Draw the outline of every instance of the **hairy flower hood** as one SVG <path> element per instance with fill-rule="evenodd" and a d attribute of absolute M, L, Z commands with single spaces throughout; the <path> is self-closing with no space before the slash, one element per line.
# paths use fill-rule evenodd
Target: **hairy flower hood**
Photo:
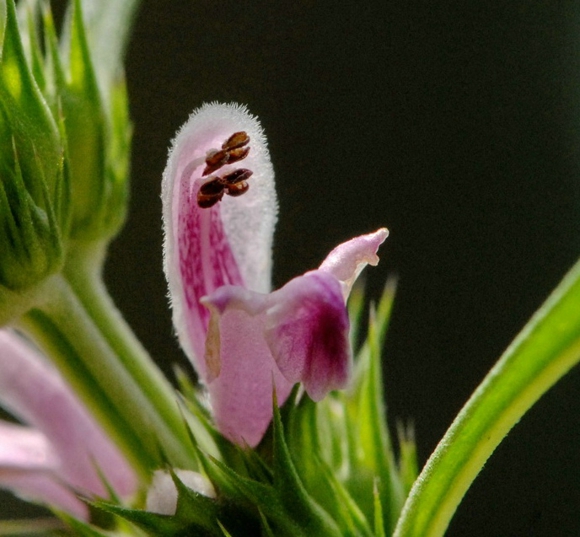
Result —
<path fill-rule="evenodd" d="M 345 304 L 353 282 L 367 263 L 377 265 L 376 251 L 387 235 L 386 228 L 354 239 L 335 248 L 319 268 L 294 279 L 277 291 L 271 292 L 272 244 L 277 208 L 273 170 L 261 125 L 243 106 L 211 103 L 195 111 L 175 137 L 163 177 L 164 267 L 168 283 L 174 323 L 181 344 L 207 389 L 215 421 L 221 433 L 237 444 L 254 446 L 260 441 L 272 418 L 272 394 L 275 387 L 279 405 L 284 402 L 295 383 L 301 382 L 311 398 L 318 401 L 330 390 L 344 388 L 349 380 L 351 360 L 348 336 L 349 324 Z"/>

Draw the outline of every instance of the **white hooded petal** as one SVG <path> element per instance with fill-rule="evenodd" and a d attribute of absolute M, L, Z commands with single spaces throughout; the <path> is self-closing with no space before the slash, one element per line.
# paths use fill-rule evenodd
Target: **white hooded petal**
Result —
<path fill-rule="evenodd" d="M 255 291 L 266 292 L 270 290 L 271 280 L 273 232 L 277 217 L 277 204 L 273 178 L 274 174 L 262 129 L 258 121 L 243 106 L 212 103 L 204 105 L 193 113 L 174 139 L 163 178 L 162 192 L 164 231 L 164 269 L 168 282 L 174 322 L 180 342 L 195 366 L 201 378 L 205 379 L 206 374 L 203 356 L 209 313 L 199 304 L 199 299 L 223 285 L 239 285 Z M 198 203 L 198 193 L 201 185 L 213 177 L 223 176 L 241 168 L 250 170 L 252 175 L 247 182 L 250 189 L 239 197 L 224 195 L 222 200 L 210 208 L 201 208 Z M 245 132 L 249 137 L 249 155 L 236 163 L 224 165 L 208 175 L 204 175 L 208 152 L 220 150 L 225 141 L 236 132 Z"/>

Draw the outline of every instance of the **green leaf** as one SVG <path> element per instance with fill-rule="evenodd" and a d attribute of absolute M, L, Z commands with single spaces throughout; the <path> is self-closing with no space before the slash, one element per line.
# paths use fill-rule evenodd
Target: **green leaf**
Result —
<path fill-rule="evenodd" d="M 348 300 L 348 314 L 350 325 L 350 329 L 349 333 L 351 346 L 354 351 L 358 348 L 359 338 L 361 334 L 361 321 L 363 314 L 365 299 L 365 292 L 364 294 L 365 285 L 363 277 L 359 277 L 356 281 L 350 293 Z"/>
<path fill-rule="evenodd" d="M 367 519 L 347 490 L 338 479 L 335 473 L 328 466 L 325 462 L 319 459 L 318 462 L 319 471 L 323 474 L 326 484 L 324 491 L 327 496 L 332 496 L 334 499 L 335 510 L 330 512 L 331 516 L 336 520 L 344 536 L 361 537 L 373 537 L 374 534 L 371 529 Z"/>
<path fill-rule="evenodd" d="M 376 482 L 373 490 L 375 514 L 374 519 L 374 528 L 376 537 L 387 537 L 385 530 L 385 525 L 383 517 L 381 498 L 379 490 L 378 483 Z"/>
<path fill-rule="evenodd" d="M 4 39 L 5 31 L 7 16 L 7 10 L 6 1 L 8 0 L 0 0 L 0 43 L 3 43 Z"/>
<path fill-rule="evenodd" d="M 396 537 L 438 537 L 443 535 L 459 503 L 491 454 L 510 430 L 539 398 L 580 360 L 580 260 L 527 324 L 476 390 L 454 421 L 421 472 L 407 500 L 395 533 Z"/>
<path fill-rule="evenodd" d="M 386 419 L 386 412 L 383 385 L 382 349 L 394 298 L 395 286 L 393 281 L 388 281 L 377 309 L 371 308 L 368 339 L 362 348 L 356 363 L 355 380 L 352 391 L 347 400 L 348 428 L 351 433 L 351 443 L 354 448 L 350 462 L 353 468 L 346 486 L 351 494 L 358 502 L 368 519 L 372 519 L 375 499 L 373 492 L 376 477 L 380 477 L 380 487 L 383 517 L 386 532 L 390 534 L 403 504 L 404 498 Z"/>
<path fill-rule="evenodd" d="M 399 422 L 397 429 L 398 433 L 399 453 L 399 473 L 404 497 L 407 497 L 419 473 L 418 465 L 417 452 L 413 429 L 411 425 L 405 426 Z"/>
<path fill-rule="evenodd" d="M 298 475 L 285 440 L 284 431 L 276 398 L 274 396 L 273 415 L 273 458 L 274 486 L 280 496 L 281 500 L 296 521 L 304 531 L 306 535 L 321 535 L 330 536 L 335 535 L 340 536 L 341 532 L 335 523 L 329 516 L 315 501 L 308 493 Z"/>

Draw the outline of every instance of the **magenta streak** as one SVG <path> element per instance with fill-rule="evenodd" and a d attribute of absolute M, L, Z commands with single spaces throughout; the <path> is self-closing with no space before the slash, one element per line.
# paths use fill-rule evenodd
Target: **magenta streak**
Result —
<path fill-rule="evenodd" d="M 202 180 L 197 178 L 190 189 L 192 180 L 183 176 L 180 186 L 178 221 L 178 239 L 179 263 L 184 299 L 184 312 L 189 336 L 196 358 L 196 364 L 203 378 L 205 370 L 205 364 L 203 359 L 207 329 L 209 318 L 209 311 L 198 302 L 202 297 L 212 293 L 216 289 L 226 284 L 244 285 L 230 246 L 224 231 L 220 215 L 220 203 L 209 209 L 201 209 L 197 203 L 197 189 Z"/>

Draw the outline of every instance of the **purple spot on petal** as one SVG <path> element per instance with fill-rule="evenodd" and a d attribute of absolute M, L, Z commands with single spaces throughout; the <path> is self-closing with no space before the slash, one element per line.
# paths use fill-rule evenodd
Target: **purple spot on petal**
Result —
<path fill-rule="evenodd" d="M 292 382 L 302 382 L 311 398 L 318 401 L 330 390 L 344 388 L 348 380 L 350 365 L 350 346 L 348 337 L 349 321 L 339 282 L 333 276 L 319 271 L 294 279 L 280 290 L 272 294 L 274 305 L 271 310 L 268 329 L 266 337 L 278 366 L 286 378 Z"/>

